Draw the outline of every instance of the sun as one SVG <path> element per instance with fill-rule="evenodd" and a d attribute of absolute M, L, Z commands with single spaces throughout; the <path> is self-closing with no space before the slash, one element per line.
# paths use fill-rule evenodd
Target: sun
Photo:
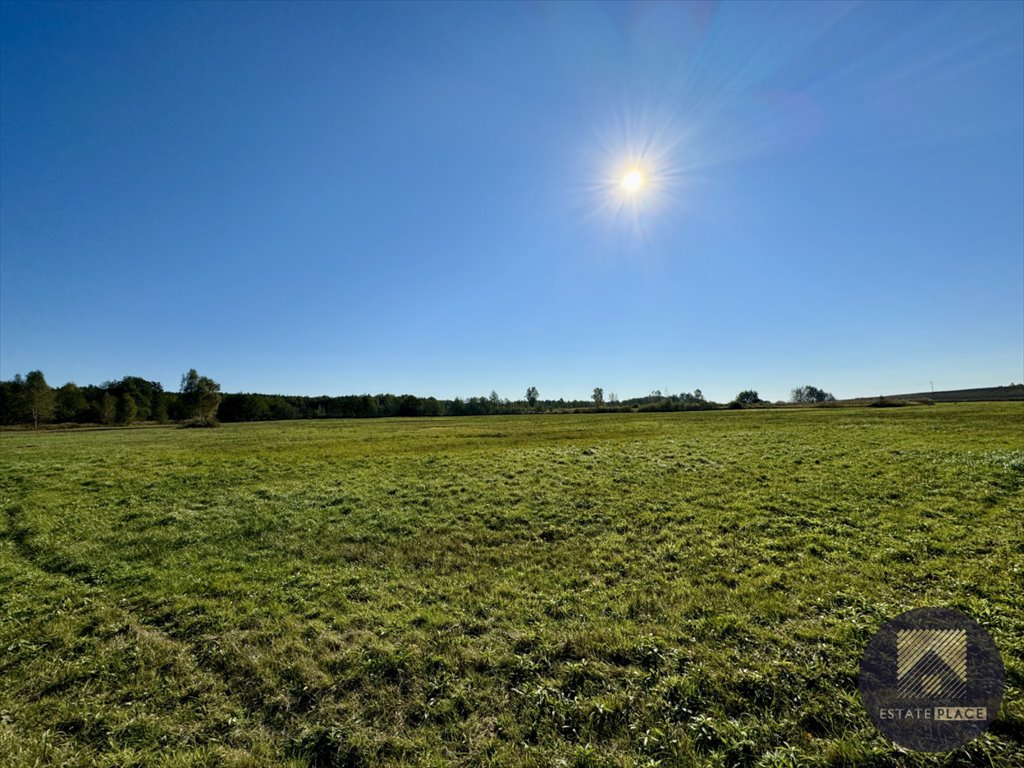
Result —
<path fill-rule="evenodd" d="M 634 168 L 628 171 L 623 177 L 620 184 L 626 193 L 633 194 L 637 193 L 643 184 L 643 177 L 639 170 Z"/>

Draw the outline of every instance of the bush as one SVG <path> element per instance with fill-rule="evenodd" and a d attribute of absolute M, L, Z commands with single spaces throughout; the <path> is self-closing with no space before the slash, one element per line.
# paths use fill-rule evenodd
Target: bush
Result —
<path fill-rule="evenodd" d="M 180 424 L 180 428 L 214 428 L 220 426 L 220 422 L 214 417 L 199 416 L 186 420 Z"/>

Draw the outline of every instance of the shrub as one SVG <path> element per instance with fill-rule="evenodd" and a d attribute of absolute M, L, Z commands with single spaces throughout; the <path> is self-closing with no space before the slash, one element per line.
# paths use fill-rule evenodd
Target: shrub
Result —
<path fill-rule="evenodd" d="M 220 422 L 214 417 L 198 416 L 185 421 L 180 424 L 180 428 L 211 428 L 220 427 Z"/>

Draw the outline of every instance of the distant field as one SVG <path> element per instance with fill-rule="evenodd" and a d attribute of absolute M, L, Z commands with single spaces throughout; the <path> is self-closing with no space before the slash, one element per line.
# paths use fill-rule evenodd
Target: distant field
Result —
<path fill-rule="evenodd" d="M 775 766 L 1024 765 L 1024 405 L 997 403 L 889 409 L 862 408 L 243 424 L 212 430 L 157 429 L 0 434 L 0 764 L 16 766 Z M 909 608 L 931 605 L 960 608 L 990 631 L 1003 655 L 1009 681 L 1000 717 L 983 737 L 954 753 L 932 756 L 903 753 L 877 734 L 858 701 L 857 674 L 862 650 L 879 625 Z"/>
<path fill-rule="evenodd" d="M 909 400 L 930 400 L 934 402 L 967 402 L 990 401 L 1017 401 L 1024 400 L 1024 385 L 1012 385 L 1006 386 L 970 389 L 950 390 L 904 394 L 892 396 L 896 399 Z"/>

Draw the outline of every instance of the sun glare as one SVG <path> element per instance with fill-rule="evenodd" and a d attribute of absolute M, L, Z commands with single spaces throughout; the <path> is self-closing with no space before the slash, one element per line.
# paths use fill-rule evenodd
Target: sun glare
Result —
<path fill-rule="evenodd" d="M 626 112 L 613 117 L 606 128 L 595 131 L 595 141 L 586 145 L 581 157 L 587 162 L 586 180 L 580 184 L 580 203 L 585 216 L 601 220 L 608 243 L 631 246 L 645 241 L 654 231 L 666 210 L 679 205 L 681 171 L 678 158 L 682 144 L 688 137 L 687 128 L 678 126 L 670 119 L 659 120 L 652 116 L 641 121 Z"/>
<path fill-rule="evenodd" d="M 643 178 L 638 169 L 632 169 L 625 174 L 622 179 L 622 187 L 627 193 L 634 194 L 640 189 L 643 184 Z"/>

